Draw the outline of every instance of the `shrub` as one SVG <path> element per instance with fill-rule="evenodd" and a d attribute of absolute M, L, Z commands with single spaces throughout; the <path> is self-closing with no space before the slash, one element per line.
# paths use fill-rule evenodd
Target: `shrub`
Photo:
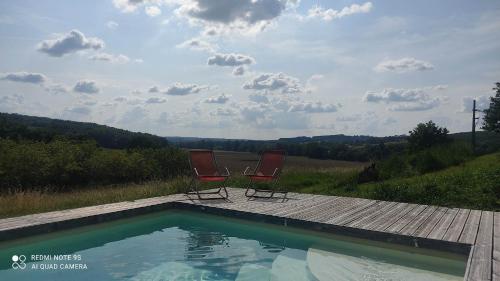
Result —
<path fill-rule="evenodd" d="M 423 149 L 429 148 L 437 144 L 441 144 L 449 142 L 448 133 L 449 131 L 445 128 L 437 126 L 433 121 L 430 121 L 426 123 L 419 123 L 416 128 L 409 132 L 408 142 L 411 150 L 416 151 Z"/>
<path fill-rule="evenodd" d="M 119 150 L 99 148 L 94 141 L 72 141 L 64 139 L 57 139 L 48 143 L 33 141 L 16 141 L 0 139 L 0 182 L 1 188 L 18 189 L 23 190 L 31 187 L 50 186 L 67 186 L 84 185 L 90 183 L 114 183 L 172 178 L 181 174 L 187 170 L 188 165 L 185 153 L 179 149 L 169 148 L 160 148 L 125 150 Z"/>

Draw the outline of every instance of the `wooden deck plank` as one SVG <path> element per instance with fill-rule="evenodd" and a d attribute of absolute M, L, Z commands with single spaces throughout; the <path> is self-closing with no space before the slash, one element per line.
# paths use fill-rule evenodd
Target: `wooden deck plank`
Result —
<path fill-rule="evenodd" d="M 382 203 L 381 201 L 381 204 L 377 209 L 370 211 L 370 213 L 359 217 L 356 219 L 344 224 L 345 225 L 350 227 L 359 228 L 365 228 L 365 226 L 370 224 L 373 220 L 382 215 L 385 214 L 396 206 L 398 203 L 394 202 L 390 202 L 388 203 L 384 202 Z"/>
<path fill-rule="evenodd" d="M 484 280 L 492 280 L 492 261 L 493 239 L 493 221 L 494 213 L 487 211 L 483 211 L 481 216 L 478 234 L 477 235 L 472 254 L 470 266 L 468 273 L 467 280 L 481 281 Z"/>
<path fill-rule="evenodd" d="M 396 233 L 400 231 L 407 225 L 423 212 L 429 206 L 425 205 L 417 205 L 417 207 L 412 210 L 408 213 L 399 219 L 394 223 L 387 228 L 386 227 L 385 231 L 393 233 Z"/>
<path fill-rule="evenodd" d="M 455 208 L 451 209 L 448 209 L 447 211 L 436 225 L 428 235 L 427 238 L 439 240 L 442 240 L 442 238 L 455 218 L 458 213 L 459 209 Z"/>
<path fill-rule="evenodd" d="M 442 239 L 446 241 L 450 241 L 457 242 L 464 228 L 466 222 L 469 215 L 470 211 L 469 209 L 460 209 L 458 213 L 449 227 Z"/>
<path fill-rule="evenodd" d="M 359 204 L 354 204 L 344 209 L 343 214 L 338 215 L 333 218 L 326 221 L 326 223 L 341 225 L 346 222 L 349 222 L 356 218 L 359 214 L 359 213 L 379 205 L 381 203 L 378 201 L 365 201 Z"/>
<path fill-rule="evenodd" d="M 459 243 L 474 244 L 474 241 L 475 242 L 479 226 L 480 219 L 481 215 L 481 211 L 477 210 L 471 210 L 461 235 L 460 234 Z"/>
<path fill-rule="evenodd" d="M 421 225 L 417 229 L 412 235 L 418 237 L 427 237 L 429 233 L 430 233 L 435 226 L 445 214 L 447 212 L 448 208 L 444 207 L 440 207 Z"/>
<path fill-rule="evenodd" d="M 406 235 L 411 235 L 439 208 L 434 206 L 429 206 L 421 213 L 416 217 L 409 223 L 398 232 L 399 234 Z"/>
<path fill-rule="evenodd" d="M 493 233 L 494 231 L 493 240 L 493 256 L 492 275 L 493 273 L 492 279 L 495 281 L 500 281 L 500 213 L 496 212 L 494 215 L 494 228 Z"/>
<path fill-rule="evenodd" d="M 370 225 L 367 229 L 379 231 L 383 231 L 393 224 L 400 220 L 403 217 L 414 209 L 419 206 L 415 204 L 401 203 L 398 208 L 394 208 L 392 211 L 385 215 L 375 220 L 374 221 L 371 226 Z"/>

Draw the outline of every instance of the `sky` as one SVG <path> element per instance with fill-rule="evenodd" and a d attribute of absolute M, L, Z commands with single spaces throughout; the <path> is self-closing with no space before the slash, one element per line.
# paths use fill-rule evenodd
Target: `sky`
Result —
<path fill-rule="evenodd" d="M 453 132 L 470 131 L 472 99 L 477 99 L 479 108 L 487 107 L 494 83 L 500 81 L 500 1 L 482 0 L 475 1 L 447 0 L 397 1 L 211 0 L 118 0 L 20 1 L 0 1 L 0 111 L 95 123 L 164 136 L 181 136 L 258 139 L 338 134 L 383 136 L 406 134 L 419 123 L 431 120 Z"/>

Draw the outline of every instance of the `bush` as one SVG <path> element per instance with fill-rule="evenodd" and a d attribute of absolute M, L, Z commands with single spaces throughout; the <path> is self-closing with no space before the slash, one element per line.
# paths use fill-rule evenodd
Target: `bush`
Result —
<path fill-rule="evenodd" d="M 99 148 L 94 141 L 72 141 L 64 139 L 57 139 L 48 143 L 33 141 L 16 141 L 0 139 L 0 188 L 5 188 L 23 190 L 31 187 L 52 186 L 62 186 L 83 185 L 91 183 L 116 183 L 157 179 L 165 179 L 177 176 L 185 172 L 188 166 L 186 154 L 182 150 L 171 148 L 160 148 L 125 150 L 119 150 Z"/>
<path fill-rule="evenodd" d="M 426 123 L 419 123 L 416 128 L 409 132 L 408 142 L 411 150 L 416 151 L 429 148 L 435 145 L 449 142 L 448 133 L 449 131 L 445 128 L 437 126 L 433 121 L 430 121 Z"/>
<path fill-rule="evenodd" d="M 454 141 L 447 144 L 436 145 L 430 148 L 414 152 L 407 152 L 406 154 L 394 155 L 385 160 L 376 163 L 376 167 L 378 171 L 380 179 L 398 178 L 424 174 L 430 172 L 436 171 L 463 163 L 472 158 L 473 154 L 471 148 L 467 143 L 460 141 Z"/>

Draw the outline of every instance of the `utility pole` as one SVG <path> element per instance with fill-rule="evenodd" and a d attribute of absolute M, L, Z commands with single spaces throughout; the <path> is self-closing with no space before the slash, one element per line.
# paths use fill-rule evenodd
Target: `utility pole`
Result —
<path fill-rule="evenodd" d="M 476 139 L 475 133 L 476 121 L 476 116 L 475 118 L 476 110 L 476 101 L 474 98 L 473 103 L 473 107 L 472 111 L 473 115 L 472 120 L 472 130 L 471 139 L 472 149 L 473 153 L 475 153 Z"/>

